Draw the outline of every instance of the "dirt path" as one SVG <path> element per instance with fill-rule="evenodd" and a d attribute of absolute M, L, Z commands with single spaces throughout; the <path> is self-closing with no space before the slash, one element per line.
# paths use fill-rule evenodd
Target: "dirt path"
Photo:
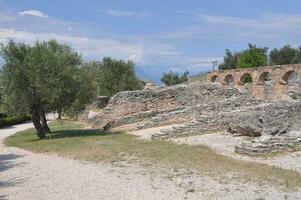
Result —
<path fill-rule="evenodd" d="M 53 155 L 37 154 L 16 148 L 6 147 L 2 143 L 4 138 L 18 131 L 26 129 L 33 126 L 30 124 L 24 124 L 0 130 L 0 199 L 20 199 L 24 200 L 45 199 L 58 200 L 69 199 L 114 199 L 127 199 L 131 200 L 138 199 L 243 199 L 298 199 L 300 196 L 300 191 L 293 191 L 289 193 L 283 192 L 279 188 L 266 185 L 259 185 L 251 182 L 237 182 L 233 180 L 225 182 L 195 172 L 184 170 L 179 170 L 175 172 L 164 171 L 163 169 L 145 169 L 134 165 L 122 164 L 115 166 L 105 164 L 85 163 L 67 158 L 60 157 Z"/>

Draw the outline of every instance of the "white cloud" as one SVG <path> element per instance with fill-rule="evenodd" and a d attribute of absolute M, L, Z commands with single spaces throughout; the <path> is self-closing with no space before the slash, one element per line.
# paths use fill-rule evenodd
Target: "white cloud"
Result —
<path fill-rule="evenodd" d="M 62 43 L 66 43 L 70 45 L 85 56 L 90 57 L 100 57 L 109 56 L 113 55 L 114 57 L 126 59 L 131 55 L 136 54 L 138 55 L 142 53 L 140 46 L 135 45 L 131 45 L 115 40 L 107 38 L 103 39 L 92 39 L 85 37 L 65 35 L 58 34 L 52 33 L 35 33 L 27 31 L 20 31 L 13 29 L 4 29 L 0 28 L 0 42 L 5 42 L 11 39 L 22 42 L 33 44 L 36 40 L 45 41 L 52 39 L 56 39 L 58 41 Z"/>
<path fill-rule="evenodd" d="M 48 15 L 47 15 L 40 11 L 36 10 L 27 10 L 25 11 L 19 12 L 19 16 L 20 15 L 24 17 L 27 16 L 31 16 L 43 18 L 48 18 Z"/>
<path fill-rule="evenodd" d="M 135 43 L 133 44 L 107 38 L 97 39 L 93 39 L 85 37 L 74 36 L 51 33 L 35 33 L 27 31 L 20 31 L 12 29 L 4 29 L 0 28 L 0 42 L 4 43 L 11 39 L 21 42 L 32 44 L 37 40 L 41 41 L 46 40 L 55 39 L 60 42 L 68 44 L 73 47 L 76 51 L 81 52 L 86 59 L 96 59 L 100 60 L 104 57 L 108 56 L 119 59 L 130 60 L 137 64 L 144 66 L 166 66 L 158 71 L 165 71 L 172 70 L 181 72 L 188 70 L 193 73 L 210 69 L 213 60 L 219 60 L 222 58 L 209 57 L 211 58 L 183 56 L 180 52 L 175 51 L 174 47 L 166 44 L 146 43 Z"/>
<path fill-rule="evenodd" d="M 133 11 L 126 10 L 122 10 L 106 9 L 108 10 L 103 10 L 102 12 L 107 15 L 111 16 L 120 17 L 130 17 L 134 16 L 139 17 L 145 17 L 149 14 L 146 13 L 146 11 L 137 12 Z"/>
<path fill-rule="evenodd" d="M 157 36 L 163 39 L 169 39 L 174 40 L 183 39 L 198 39 L 205 40 L 212 39 L 221 40 L 224 42 L 248 42 L 257 41 L 273 43 L 296 43 L 296 40 L 300 42 L 301 22 L 301 15 L 295 14 L 283 14 L 268 12 L 248 18 L 207 14 L 202 11 L 200 12 L 194 13 L 195 22 L 193 24 L 181 27 L 178 27 L 171 31 Z"/>
<path fill-rule="evenodd" d="M 196 15 L 196 19 L 201 22 L 203 22 L 207 24 L 218 25 L 224 25 L 233 26 L 241 28 L 254 29 L 273 30 L 277 30 L 283 28 L 290 28 L 294 27 L 301 28 L 301 15 L 288 15 L 272 13 L 265 13 L 254 18 L 247 18 L 235 17 L 219 15 L 210 15 L 202 13 Z"/>
<path fill-rule="evenodd" d="M 206 57 L 188 56 L 182 55 L 179 57 L 180 56 L 176 56 L 170 59 L 169 61 L 171 64 L 169 70 L 177 71 L 179 72 L 183 72 L 187 70 L 193 74 L 193 73 L 197 73 L 201 71 L 206 71 L 211 69 L 214 61 L 216 61 L 221 62 L 223 58 L 221 57 Z"/>
<path fill-rule="evenodd" d="M 13 10 L 8 9 L 4 9 L 0 7 L 0 43 L 5 43 L 10 39 L 21 42 L 32 44 L 38 40 L 40 41 L 54 39 L 61 43 L 66 43 L 83 55 L 84 59 L 89 60 L 99 60 L 106 56 L 108 56 L 119 59 L 130 60 L 144 68 L 147 74 L 149 74 L 153 77 L 160 76 L 162 72 L 165 72 L 171 69 L 175 71 L 181 72 L 188 69 L 192 74 L 209 69 L 213 58 L 203 58 L 185 55 L 180 51 L 170 42 L 161 38 L 161 34 L 154 35 L 155 37 L 148 38 L 143 35 L 117 35 L 102 29 L 101 27 L 95 27 L 88 25 L 71 22 L 49 17 L 45 14 L 37 10 L 28 10 L 17 13 Z M 102 13 L 112 16 L 129 17 L 145 17 L 150 15 L 145 11 L 138 12 L 123 10 L 107 10 Z M 152 70 L 155 73 L 151 74 Z"/>
<path fill-rule="evenodd" d="M 128 60 L 129 60 L 135 63 L 140 63 L 141 61 L 141 57 L 136 54 L 133 54 L 129 56 Z"/>

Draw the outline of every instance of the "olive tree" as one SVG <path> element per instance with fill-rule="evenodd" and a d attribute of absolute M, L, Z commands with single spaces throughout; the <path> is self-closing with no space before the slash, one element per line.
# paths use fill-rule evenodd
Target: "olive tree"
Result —
<path fill-rule="evenodd" d="M 81 57 L 67 45 L 63 45 L 53 40 L 46 42 L 37 42 L 32 46 L 22 43 L 17 43 L 13 41 L 9 41 L 7 45 L 1 45 L 1 55 L 5 62 L 1 73 L 2 93 L 2 100 L 8 110 L 15 113 L 30 113 L 32 118 L 33 123 L 39 138 L 43 139 L 50 130 L 47 124 L 46 115 L 46 111 L 56 111 L 70 105 L 74 101 L 76 88 L 74 88 L 75 76 L 78 66 L 81 62 Z"/>
<path fill-rule="evenodd" d="M 64 110 L 68 116 L 75 118 L 76 118 L 79 113 L 83 111 L 88 103 L 96 97 L 99 93 L 99 82 L 101 78 L 101 74 L 100 69 L 98 66 L 97 62 L 88 62 L 90 63 L 85 63 L 78 69 L 74 85 L 77 89 L 75 96 L 75 99 L 69 107 Z"/>
<path fill-rule="evenodd" d="M 129 61 L 120 60 L 108 58 L 103 58 L 102 62 L 94 62 L 95 67 L 97 67 L 97 65 L 100 70 L 100 73 L 98 81 L 99 85 L 99 94 L 108 96 L 112 96 L 119 92 L 124 91 L 128 91 L 142 89 L 142 83 L 137 77 L 135 73 L 134 64 L 133 62 Z"/>

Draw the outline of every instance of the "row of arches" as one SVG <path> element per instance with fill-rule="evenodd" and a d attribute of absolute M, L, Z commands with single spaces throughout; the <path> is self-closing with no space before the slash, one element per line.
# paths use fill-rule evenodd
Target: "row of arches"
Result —
<path fill-rule="evenodd" d="M 251 73 L 247 72 L 241 74 L 238 81 L 236 81 L 238 84 L 242 85 L 255 82 L 257 84 L 264 84 L 272 82 L 273 80 L 272 74 L 269 72 L 265 72 L 261 73 L 257 80 L 254 80 Z M 300 80 L 300 76 L 296 71 L 292 70 L 285 73 L 284 73 L 280 80 L 283 84 L 292 85 L 296 84 L 300 84 L 301 78 Z M 219 75 L 218 74 L 214 74 L 211 78 L 210 82 L 217 83 L 221 83 L 221 82 L 225 85 L 233 85 L 235 84 L 235 79 L 233 74 L 228 74 L 225 76 L 223 76 L 223 80 L 221 80 Z"/>

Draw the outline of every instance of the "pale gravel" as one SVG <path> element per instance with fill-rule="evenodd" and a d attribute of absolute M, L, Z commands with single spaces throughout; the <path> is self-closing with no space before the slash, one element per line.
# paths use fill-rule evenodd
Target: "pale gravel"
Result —
<path fill-rule="evenodd" d="M 157 200 L 164 199 L 236 199 L 299 199 L 301 194 L 301 190 L 286 192 L 275 186 L 261 185 L 251 182 L 240 182 L 235 179 L 235 174 L 224 174 L 231 179 L 219 179 L 194 171 L 182 170 L 172 171 L 168 171 L 161 168 L 145 168 L 131 164 L 121 163 L 117 165 L 113 165 L 98 163 L 85 163 L 71 159 L 54 155 L 38 154 L 15 148 L 9 147 L 5 147 L 2 142 L 4 138 L 18 131 L 26 129 L 33 126 L 30 124 L 23 124 L 11 128 L 1 129 L 0 134 L 0 199 L 41 200 L 47 199 L 56 200 L 73 199 L 71 200 L 99 199 L 104 200 L 109 199 L 118 200 L 153 199 Z"/>
<path fill-rule="evenodd" d="M 267 157 L 254 157 L 239 155 L 234 152 L 234 147 L 240 144 L 244 139 L 244 137 L 235 137 L 231 134 L 226 132 L 218 132 L 216 133 L 206 134 L 186 137 L 171 139 L 171 141 L 182 144 L 195 145 L 203 145 L 208 147 L 216 151 L 217 153 L 228 156 L 234 159 L 263 163 L 272 166 L 280 167 L 280 168 L 293 170 L 301 173 L 301 151 L 291 153 L 281 154 L 277 156 Z"/>

